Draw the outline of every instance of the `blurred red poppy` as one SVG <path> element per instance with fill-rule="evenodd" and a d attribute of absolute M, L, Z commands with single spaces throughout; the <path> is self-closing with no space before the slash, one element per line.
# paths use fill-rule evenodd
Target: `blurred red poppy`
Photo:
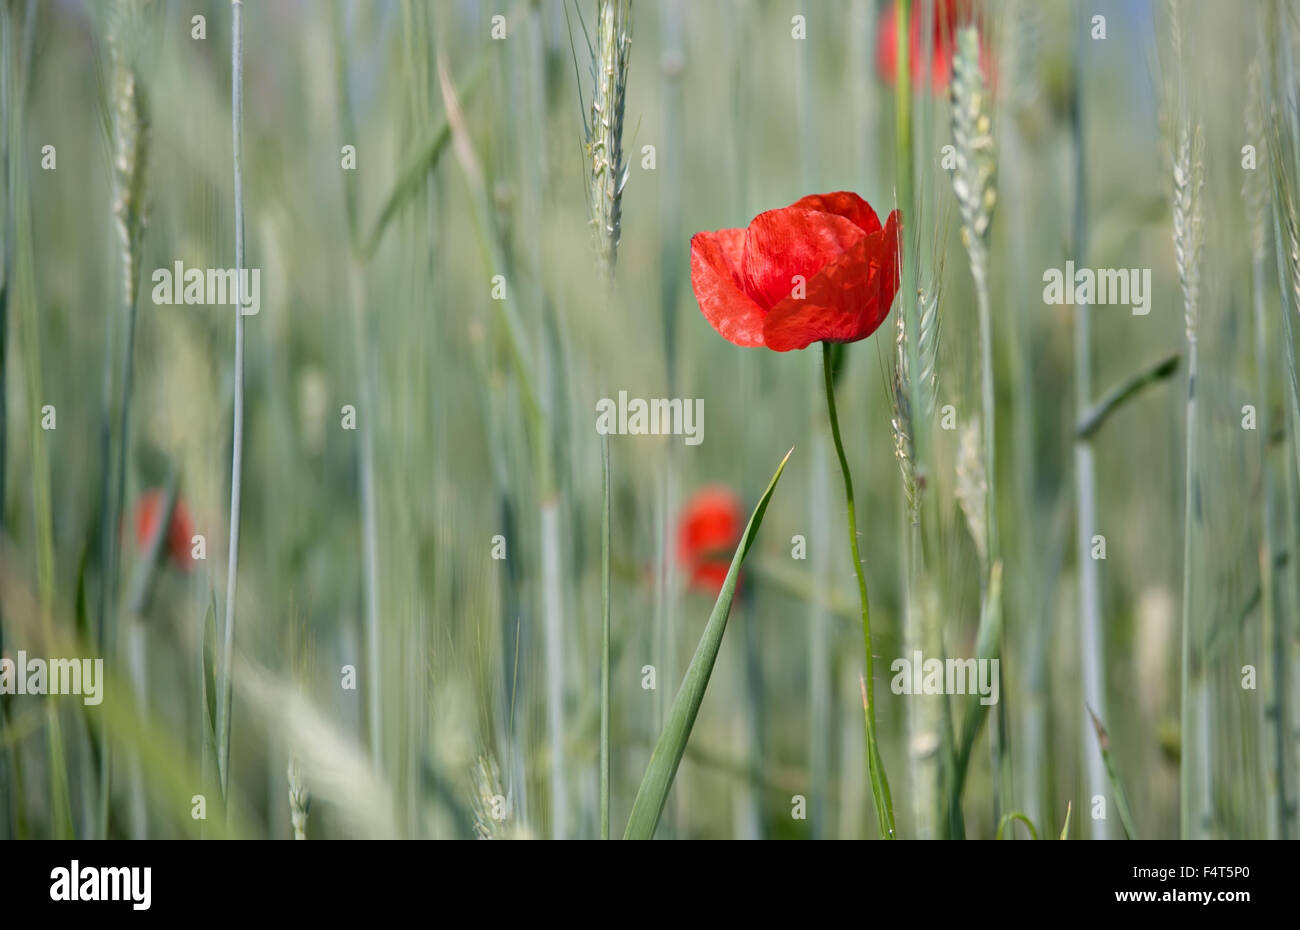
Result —
<path fill-rule="evenodd" d="M 679 522 L 678 535 L 678 560 L 689 574 L 688 585 L 716 596 L 721 589 L 733 556 L 743 531 L 743 514 L 738 497 L 727 487 L 714 485 L 700 489 L 685 506 Z"/>
<path fill-rule="evenodd" d="M 913 82 L 917 84 L 928 83 L 935 94 L 947 94 L 955 46 L 955 33 L 960 26 L 971 21 L 973 4 L 968 0 L 936 0 L 927 48 L 923 47 L 921 39 L 922 19 L 920 5 L 913 2 L 909 24 L 909 68 Z M 897 70 L 897 4 L 891 0 L 877 24 L 877 65 L 880 76 L 891 85 L 895 83 Z M 981 68 L 992 81 L 992 64 L 986 48 L 981 40 Z M 927 50 L 931 56 L 929 75 L 923 72 Z"/>
<path fill-rule="evenodd" d="M 698 233 L 691 239 L 691 279 L 696 298 L 705 317 L 723 337 L 740 346 L 765 346 L 776 351 L 800 350 L 817 341 L 852 342 L 871 336 L 888 314 L 898 287 L 899 229 L 901 222 L 899 211 L 891 212 L 883 229 L 872 206 L 852 192 L 807 196 L 787 207 L 759 214 L 747 228 Z"/>
<path fill-rule="evenodd" d="M 178 496 L 175 500 L 164 546 L 168 558 L 175 566 L 184 571 L 192 569 L 191 544 L 194 528 L 192 519 L 182 499 Z M 135 508 L 135 531 L 137 548 L 142 552 L 148 547 L 165 504 L 165 495 L 161 489 L 152 489 L 143 494 Z"/>

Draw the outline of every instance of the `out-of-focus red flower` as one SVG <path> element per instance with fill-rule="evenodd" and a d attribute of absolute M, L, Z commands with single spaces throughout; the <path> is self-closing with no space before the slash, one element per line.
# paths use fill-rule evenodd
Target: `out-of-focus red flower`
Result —
<path fill-rule="evenodd" d="M 947 94 L 951 73 L 956 31 L 961 25 L 970 21 L 973 4 L 970 0 L 937 0 L 932 18 L 933 22 L 926 44 L 922 43 L 922 11 L 916 3 L 912 4 L 909 25 L 909 68 L 913 82 L 917 84 L 928 83 L 935 94 Z M 897 3 L 891 0 L 877 24 L 877 66 L 880 76 L 891 85 L 896 81 L 898 53 L 897 44 Z M 981 38 L 981 67 L 992 84 L 992 62 Z M 927 50 L 931 57 L 929 75 L 923 72 Z"/>
<path fill-rule="evenodd" d="M 733 556 L 743 531 L 743 514 L 738 497 L 727 487 L 716 485 L 702 488 L 687 503 L 680 518 L 678 532 L 678 560 L 690 576 L 687 584 L 716 596 L 721 589 Z"/>
<path fill-rule="evenodd" d="M 184 571 L 192 569 L 191 542 L 194 530 L 193 521 L 182 499 L 178 496 L 173 505 L 171 519 L 163 546 L 168 558 L 175 566 Z M 153 489 L 144 493 L 136 505 L 134 517 L 136 543 L 139 550 L 143 551 L 147 548 L 156 528 L 165 504 L 165 495 L 161 489 Z"/>
<path fill-rule="evenodd" d="M 691 240 L 691 282 L 704 316 L 723 337 L 740 346 L 765 346 L 776 351 L 800 350 L 817 341 L 852 342 L 869 337 L 887 316 L 898 288 L 900 212 L 891 212 L 883 229 L 873 207 L 853 192 L 839 192 L 807 196 L 787 207 L 759 214 L 746 228 L 697 233 Z"/>

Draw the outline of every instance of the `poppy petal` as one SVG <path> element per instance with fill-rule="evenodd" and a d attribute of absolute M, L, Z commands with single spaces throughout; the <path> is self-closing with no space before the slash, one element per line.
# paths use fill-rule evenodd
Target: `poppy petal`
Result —
<path fill-rule="evenodd" d="M 878 316 L 870 325 L 868 335 L 876 329 L 888 315 L 900 286 L 900 275 L 899 260 L 902 247 L 902 224 L 901 215 L 896 208 L 888 217 L 885 226 L 875 247 L 880 250 L 880 268 L 875 280 L 876 291 L 875 302 L 875 310 Z"/>
<path fill-rule="evenodd" d="M 713 232 L 700 232 L 691 238 L 691 279 L 693 289 L 702 313 L 717 332 L 734 344 L 747 347 L 763 347 L 763 310 L 746 294 L 741 273 L 746 233 L 744 229 L 724 229 Z"/>
<path fill-rule="evenodd" d="M 895 210 L 890 215 L 883 230 L 865 238 L 850 251 L 828 265 L 809 282 L 804 299 L 786 298 L 768 313 L 764 329 L 765 344 L 774 351 L 800 350 L 817 341 L 854 342 L 870 336 L 887 317 L 898 289 L 899 213 Z"/>
<path fill-rule="evenodd" d="M 857 194 L 845 190 L 831 193 L 805 196 L 790 207 L 808 209 L 840 216 L 850 220 L 865 233 L 870 234 L 880 231 L 882 227 L 879 219 L 873 208 Z"/>
<path fill-rule="evenodd" d="M 834 214 L 792 206 L 762 213 L 751 222 L 745 236 L 744 269 L 747 291 L 760 307 L 768 310 L 790 298 L 797 284 L 796 276 L 802 277 L 805 287 L 824 268 L 845 254 L 865 238 L 864 232 L 853 221 Z"/>
<path fill-rule="evenodd" d="M 789 297 L 771 309 L 765 321 L 764 337 L 767 347 L 775 351 L 801 350 L 816 341 L 850 342 L 865 337 L 864 320 L 866 313 L 874 310 L 875 289 L 871 275 L 879 266 L 871 266 L 872 256 L 865 240 L 838 261 L 832 262 L 809 282 L 803 299 Z"/>

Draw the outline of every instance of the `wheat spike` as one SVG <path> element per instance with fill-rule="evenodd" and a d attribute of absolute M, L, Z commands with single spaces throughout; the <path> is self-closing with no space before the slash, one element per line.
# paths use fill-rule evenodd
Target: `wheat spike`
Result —
<path fill-rule="evenodd" d="M 994 179 L 996 165 L 988 96 L 980 65 L 979 35 L 975 27 L 968 26 L 959 30 L 950 89 L 952 108 L 952 124 L 956 164 L 953 174 L 953 185 L 961 213 L 963 243 L 971 255 L 973 274 L 981 281 L 984 275 L 984 254 L 996 198 Z"/>
<path fill-rule="evenodd" d="M 474 786 L 472 804 L 475 820 L 474 830 L 477 838 L 485 840 L 503 838 L 504 818 L 495 815 L 504 797 L 500 784 L 500 773 L 495 760 L 487 756 L 480 756 L 471 773 Z"/>
<path fill-rule="evenodd" d="M 913 525 L 919 524 L 919 504 L 918 485 L 913 436 L 913 423 L 910 396 L 910 376 L 907 364 L 905 315 L 901 312 L 895 315 L 895 356 L 891 387 L 893 414 L 890 422 L 894 440 L 894 449 L 902 477 L 909 518 Z"/>
<path fill-rule="evenodd" d="M 978 506 L 968 497 L 961 502 L 973 531 L 978 525 L 981 560 L 986 570 L 998 552 L 995 489 L 996 466 L 994 366 L 992 324 L 987 268 L 989 231 L 996 200 L 996 161 L 990 112 L 990 100 L 980 66 L 980 40 L 975 26 L 964 26 L 958 33 L 950 90 L 955 158 L 953 185 L 962 219 L 962 239 L 968 255 L 977 300 L 981 362 L 981 403 L 983 426 L 982 450 L 979 433 L 964 433 L 962 452 L 969 460 L 958 464 L 959 483 L 964 476 L 967 489 L 981 487 L 983 497 Z"/>
<path fill-rule="evenodd" d="M 1199 269 L 1203 240 L 1202 200 L 1201 193 L 1204 184 L 1203 141 L 1200 122 L 1189 127 L 1185 124 L 1180 128 L 1176 154 L 1174 160 L 1174 193 L 1173 216 L 1175 259 L 1184 300 L 1185 320 L 1188 342 L 1195 342 L 1199 301 Z"/>
<path fill-rule="evenodd" d="M 597 25 L 597 42 L 594 52 L 593 66 L 595 81 L 587 146 L 590 172 L 589 209 L 598 263 L 606 276 L 611 276 L 616 262 L 621 230 L 621 197 L 628 175 L 622 142 L 628 68 L 631 48 L 631 0 L 600 0 Z"/>
<path fill-rule="evenodd" d="M 1288 190 L 1283 209 L 1286 239 L 1285 248 L 1293 294 L 1292 305 L 1300 314 L 1300 233 L 1297 228 L 1296 208 Z"/>
<path fill-rule="evenodd" d="M 1273 194 L 1277 199 L 1283 249 L 1287 262 L 1286 270 L 1293 292 L 1292 305 L 1300 314 L 1300 221 L 1297 217 L 1297 210 L 1291 178 L 1283 166 L 1293 161 L 1293 150 L 1285 141 L 1279 127 L 1281 116 L 1275 113 L 1269 121 L 1269 139 L 1268 154 L 1273 186 Z"/>
<path fill-rule="evenodd" d="M 288 790 L 292 828 L 295 840 L 305 840 L 307 820 L 310 808 L 311 797 L 303 778 L 301 767 L 296 754 L 291 753 L 287 770 Z"/>
<path fill-rule="evenodd" d="M 139 246 L 146 219 L 144 193 L 150 125 L 148 99 L 136 65 L 133 44 L 139 41 L 142 12 L 146 4 L 126 0 L 114 7 L 109 32 L 109 41 L 113 110 L 113 211 L 121 246 L 125 304 L 130 307 L 135 301 L 139 263 Z"/>
<path fill-rule="evenodd" d="M 941 325 L 938 311 L 940 300 L 943 268 L 941 255 L 931 285 L 918 290 L 919 332 L 917 353 L 920 367 L 918 378 L 919 395 L 924 417 L 928 419 L 933 416 L 936 407 L 938 394 L 938 353 Z"/>

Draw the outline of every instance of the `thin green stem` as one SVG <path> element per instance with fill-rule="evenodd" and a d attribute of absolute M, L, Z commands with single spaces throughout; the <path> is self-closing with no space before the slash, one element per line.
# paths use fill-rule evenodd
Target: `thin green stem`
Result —
<path fill-rule="evenodd" d="M 610 467 L 608 434 L 602 440 L 602 585 L 601 686 L 600 759 L 600 796 L 601 840 L 608 840 L 610 833 L 610 637 L 611 633 L 610 614 Z"/>
<path fill-rule="evenodd" d="M 372 345 L 372 332 L 366 319 L 365 302 L 365 267 L 355 260 L 350 263 L 348 279 L 358 363 L 359 390 L 363 414 L 359 427 L 359 479 L 361 503 L 366 651 L 368 669 L 367 706 L 370 753 L 375 765 L 382 767 L 383 733 L 381 653 L 382 649 L 378 587 L 378 535 L 374 472 L 374 418 L 369 413 L 375 410 L 375 378 Z"/>
<path fill-rule="evenodd" d="M 912 102 L 910 50 L 910 0 L 898 0 L 896 47 L 898 51 L 895 88 L 895 147 L 896 203 L 905 219 L 918 215 L 913 202 L 914 173 L 912 133 Z M 900 312 L 904 315 L 906 334 L 904 350 L 911 379 L 909 399 L 913 412 L 926 409 L 922 404 L 919 347 L 921 329 L 916 294 L 916 271 L 913 254 L 902 241 L 899 248 Z M 914 441 L 923 441 L 923 431 L 914 431 Z"/>
<path fill-rule="evenodd" d="M 869 766 L 873 795 L 882 838 L 895 839 L 894 817 L 887 778 L 879 752 L 876 730 L 875 711 L 873 692 L 873 663 L 868 592 L 859 549 L 856 525 L 856 513 L 851 475 L 841 439 L 835 402 L 831 362 L 831 344 L 823 341 L 823 374 L 830 426 L 844 482 L 851 553 L 860 596 L 865 661 L 864 686 L 865 725 Z"/>
<path fill-rule="evenodd" d="M 918 215 L 913 200 L 914 178 L 910 39 L 912 12 L 910 0 L 900 0 L 896 5 L 896 48 L 898 52 L 895 74 L 895 197 L 904 217 Z M 919 339 L 922 331 L 917 295 L 917 263 L 919 256 L 900 242 L 899 259 L 900 288 L 898 312 L 903 316 L 905 336 L 902 352 L 909 378 L 904 388 L 911 411 L 926 411 L 920 374 L 922 370 Z M 925 637 L 919 628 L 923 623 L 919 593 L 924 561 L 918 502 L 905 522 L 905 538 L 902 545 L 905 626 L 908 641 L 920 647 Z M 918 474 L 924 473 L 927 451 L 926 431 L 916 429 L 914 423 L 911 428 L 913 468 Z M 927 804 L 923 785 L 915 796 L 916 828 L 925 831 L 921 807 Z M 909 757 L 909 768 L 917 785 L 928 775 L 920 773 L 915 760 Z M 913 713 L 909 718 L 909 729 L 913 731 L 923 726 Z"/>
<path fill-rule="evenodd" d="M 898 204 L 905 209 L 911 209 L 913 180 L 911 111 L 911 64 L 909 59 L 910 45 L 909 37 L 911 5 L 910 0 L 897 0 L 896 38 L 897 60 L 895 72 L 896 161 L 897 191 Z"/>
<path fill-rule="evenodd" d="M 1180 669 L 1182 753 L 1180 769 L 1180 837 L 1193 839 L 1199 832 L 1193 807 L 1201 807 L 1193 799 L 1193 792 L 1203 790 L 1203 786 L 1195 786 L 1189 750 L 1191 745 L 1195 713 L 1192 698 L 1192 678 L 1193 592 L 1196 551 L 1195 545 L 1198 520 L 1195 506 L 1198 480 L 1197 421 L 1197 391 L 1198 352 L 1195 332 L 1188 331 L 1188 393 L 1186 405 L 1186 459 L 1184 501 L 1184 535 Z"/>
<path fill-rule="evenodd" d="M 1269 449 L 1273 418 L 1267 401 L 1271 370 L 1269 359 L 1269 330 L 1265 316 L 1264 251 L 1262 245 L 1252 262 L 1253 303 L 1255 332 L 1256 392 L 1260 399 L 1259 418 L 1261 486 L 1261 523 L 1259 603 L 1263 620 L 1264 641 L 1273 651 L 1271 666 L 1273 681 L 1270 696 L 1271 715 L 1266 713 L 1268 736 L 1272 748 L 1271 777 L 1267 793 L 1268 805 L 1267 815 L 1271 839 L 1289 839 L 1290 780 L 1291 776 L 1287 748 L 1285 710 L 1288 705 L 1287 693 L 1286 630 L 1275 575 L 1278 524 L 1274 512 L 1278 495 Z M 1283 318 L 1287 319 L 1288 308 L 1283 305 Z"/>
<path fill-rule="evenodd" d="M 239 540 L 244 401 L 244 307 L 242 289 L 244 257 L 244 223 L 242 189 L 242 124 L 243 0 L 232 0 L 232 124 L 233 176 L 235 211 L 236 311 L 235 329 L 230 526 L 223 648 L 221 725 L 218 739 L 220 780 L 223 800 L 229 800 L 229 762 L 230 750 L 233 643 Z"/>

